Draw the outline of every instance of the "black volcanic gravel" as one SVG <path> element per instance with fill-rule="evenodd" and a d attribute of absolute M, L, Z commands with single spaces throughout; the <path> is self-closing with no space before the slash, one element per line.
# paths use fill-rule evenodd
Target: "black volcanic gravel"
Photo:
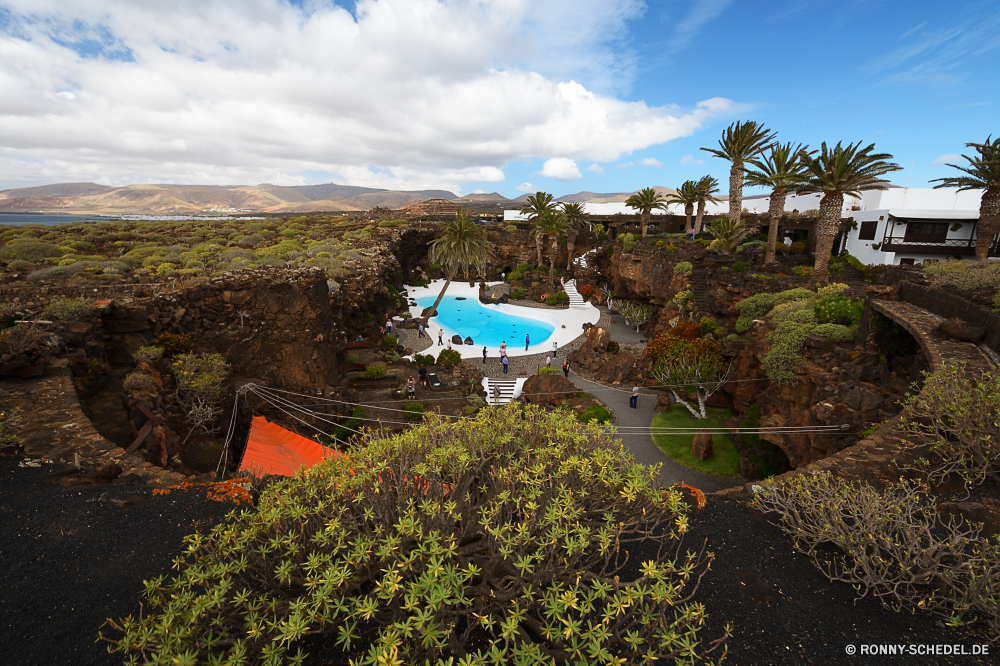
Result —
<path fill-rule="evenodd" d="M 204 491 L 175 491 L 151 501 L 121 508 L 110 503 L 93 501 L 101 492 L 63 489 L 42 478 L 52 467 L 20 468 L 21 457 L 9 454 L 0 457 L 0 571 L 3 577 L 0 595 L 0 664 L 7 666 L 38 665 L 62 665 L 85 666 L 122 663 L 120 656 L 107 654 L 106 643 L 94 643 L 105 619 L 139 614 L 143 580 L 170 573 L 171 562 L 180 551 L 183 537 L 198 530 L 207 531 L 233 508 L 233 504 L 206 500 Z M 153 498 L 150 488 L 142 485 L 102 486 L 102 490 L 117 496 L 142 494 Z"/>
<path fill-rule="evenodd" d="M 94 640 L 105 619 L 139 613 L 143 580 L 170 573 L 171 560 L 180 552 L 183 536 L 199 529 L 204 531 L 223 518 L 233 505 L 205 500 L 203 491 L 175 491 L 152 502 L 122 508 L 93 501 L 101 492 L 80 490 L 65 491 L 42 478 L 50 468 L 19 468 L 20 456 L 0 456 L 0 568 L 4 576 L 0 605 L 0 666 L 122 664 L 122 660 Z M 693 515 L 685 544 L 693 549 L 706 539 L 716 558 L 696 597 L 707 606 L 709 621 L 702 638 L 720 636 L 724 622 L 733 626 L 726 663 L 741 666 L 818 664 L 826 665 L 921 664 L 1000 664 L 1000 642 L 990 647 L 990 657 L 847 656 L 847 644 L 956 644 L 970 646 L 989 642 L 986 630 L 953 630 L 922 614 L 893 613 L 871 598 L 854 603 L 854 591 L 847 585 L 830 583 L 814 567 L 808 557 L 794 552 L 790 540 L 760 512 L 739 504 L 722 501 L 710 496 L 706 508 Z M 339 650 L 325 651 L 322 640 L 309 646 L 312 665 L 347 663 Z M 151 493 L 147 487 L 133 486 L 113 489 L 114 494 Z M 638 549 L 632 556 L 637 561 L 649 558 Z"/>

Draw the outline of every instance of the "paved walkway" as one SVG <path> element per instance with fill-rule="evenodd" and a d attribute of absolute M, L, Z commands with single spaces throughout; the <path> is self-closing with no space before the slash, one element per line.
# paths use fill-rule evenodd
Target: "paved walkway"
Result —
<path fill-rule="evenodd" d="M 649 465 L 662 464 L 659 477 L 660 483 L 666 486 L 682 482 L 708 493 L 739 485 L 739 479 L 706 474 L 686 467 L 668 457 L 655 445 L 647 429 L 634 434 L 627 434 L 631 431 L 619 432 L 618 436 L 638 463 Z M 614 410 L 618 426 L 623 427 L 649 428 L 655 415 L 656 395 L 640 395 L 637 409 L 629 408 L 629 390 L 618 391 L 589 381 L 571 372 L 570 379 L 577 387 L 603 402 Z"/>

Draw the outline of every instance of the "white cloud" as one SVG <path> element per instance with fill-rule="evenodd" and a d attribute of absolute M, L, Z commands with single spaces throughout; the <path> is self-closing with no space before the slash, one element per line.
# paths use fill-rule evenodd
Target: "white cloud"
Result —
<path fill-rule="evenodd" d="M 261 183 L 285 173 L 289 178 L 395 188 L 444 188 L 460 191 L 464 182 L 503 182 L 506 163 L 516 159 L 615 161 L 622 155 L 694 133 L 708 121 L 737 107 L 731 100 L 713 97 L 687 109 L 622 101 L 593 91 L 577 81 L 553 79 L 526 67 L 545 70 L 548 45 L 532 60 L 516 56 L 528 28 L 541 26 L 527 2 L 440 3 L 435 0 L 358 0 L 354 15 L 328 0 L 310 0 L 304 9 L 280 0 L 180 0 L 170 3 L 109 3 L 97 0 L 7 0 L 6 21 L 0 29 L 0 187 L 72 180 L 91 180 L 111 184 L 138 182 Z M 586 0 L 598 17 L 634 17 L 642 8 L 632 0 L 624 6 L 612 0 Z M 538 33 L 582 54 L 595 33 L 591 21 L 580 36 L 567 27 L 557 34 Z M 590 73 L 592 79 L 619 71 L 609 63 Z M 496 98 L 519 100 L 516 106 L 494 104 Z M 600 46 L 604 55 L 615 52 L 613 40 Z M 623 36 L 623 18 L 612 31 Z"/>
<path fill-rule="evenodd" d="M 582 175 L 578 166 L 574 160 L 565 158 L 553 158 L 546 161 L 543 165 L 542 171 L 538 173 L 543 176 L 557 179 L 563 181 L 569 181 L 581 179 Z"/>
<path fill-rule="evenodd" d="M 523 193 L 532 193 L 536 191 L 536 188 L 530 183 L 525 182 L 515 187 L 516 190 Z"/>
<path fill-rule="evenodd" d="M 628 162 L 620 163 L 616 165 L 618 169 L 622 170 L 626 170 L 636 165 L 635 162 L 630 161 Z"/>
<path fill-rule="evenodd" d="M 949 163 L 958 163 L 958 161 L 962 159 L 960 155 L 956 154 L 944 154 L 934 159 L 930 164 L 937 166 L 941 166 L 945 165 Z"/>
<path fill-rule="evenodd" d="M 662 162 L 652 157 L 640 160 L 639 165 L 644 166 L 650 166 L 660 168 L 664 165 Z"/>
<path fill-rule="evenodd" d="M 598 163 L 594 163 L 585 168 L 588 171 L 593 172 L 599 174 L 603 174 L 604 170 Z"/>
<path fill-rule="evenodd" d="M 683 166 L 692 165 L 705 165 L 704 159 L 696 158 L 692 155 L 686 155 L 680 159 L 679 164 Z"/>

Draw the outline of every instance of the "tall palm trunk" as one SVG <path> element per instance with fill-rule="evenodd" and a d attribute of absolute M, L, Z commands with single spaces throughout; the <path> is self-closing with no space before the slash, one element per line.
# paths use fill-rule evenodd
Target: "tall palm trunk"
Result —
<path fill-rule="evenodd" d="M 575 240 L 578 233 L 574 227 L 567 230 L 567 248 L 568 252 L 567 265 L 567 273 L 571 270 L 575 246 Z"/>
<path fill-rule="evenodd" d="M 744 176 L 743 165 L 743 161 L 734 161 L 731 168 L 730 180 L 729 218 L 737 222 L 740 220 L 742 209 L 742 188 Z"/>
<path fill-rule="evenodd" d="M 685 207 L 685 214 L 686 218 L 685 227 L 686 233 L 692 233 L 693 228 L 692 225 L 692 218 L 693 208 L 694 208 L 692 204 L 686 204 Z"/>
<path fill-rule="evenodd" d="M 813 280 L 817 283 L 825 283 L 829 281 L 828 268 L 834 241 L 839 231 L 841 214 L 843 203 L 843 194 L 825 194 L 820 203 L 820 218 L 817 223 L 816 232 L 815 261 L 813 275 Z"/>
<path fill-rule="evenodd" d="M 768 214 L 769 226 L 768 236 L 764 261 L 764 265 L 774 263 L 779 221 L 784 211 L 786 195 L 783 189 L 779 188 L 775 188 L 771 194 Z"/>
<path fill-rule="evenodd" d="M 1000 188 L 988 188 L 983 195 L 980 207 L 980 216 L 976 228 L 977 239 L 976 244 L 976 262 L 987 262 L 989 249 L 1000 226 Z"/>
<path fill-rule="evenodd" d="M 647 234 L 647 230 L 648 224 L 650 217 L 650 211 L 641 211 L 640 217 L 641 223 L 641 234 L 642 238 L 646 238 Z"/>
<path fill-rule="evenodd" d="M 542 266 L 544 265 L 542 256 L 544 243 L 543 234 L 536 234 L 535 238 L 536 244 L 536 249 L 537 257 L 536 266 Z"/>
<path fill-rule="evenodd" d="M 706 206 L 706 202 L 703 200 L 699 200 L 697 208 L 697 212 L 694 229 L 697 229 L 698 233 L 701 233 L 703 230 L 703 220 Z"/>
<path fill-rule="evenodd" d="M 559 237 L 553 234 L 550 247 L 550 267 L 549 276 L 551 285 L 555 285 L 554 277 L 556 260 L 558 255 L 559 245 L 558 243 Z"/>
<path fill-rule="evenodd" d="M 452 282 L 456 272 L 456 270 L 454 269 L 449 272 L 446 282 L 430 310 L 435 314 L 433 315 L 429 315 L 425 318 L 425 322 L 432 316 L 436 315 L 438 305 L 440 304 L 446 291 Z"/>

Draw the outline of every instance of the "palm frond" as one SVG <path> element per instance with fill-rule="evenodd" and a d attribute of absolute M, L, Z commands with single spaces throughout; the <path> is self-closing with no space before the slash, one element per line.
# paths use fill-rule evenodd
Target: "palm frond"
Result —
<path fill-rule="evenodd" d="M 625 202 L 626 206 L 637 210 L 643 213 L 648 213 L 655 209 L 663 209 L 666 204 L 666 200 L 653 188 L 645 188 L 628 197 Z"/>
<path fill-rule="evenodd" d="M 845 145 L 840 142 L 832 148 L 823 143 L 818 154 L 803 150 L 798 153 L 803 166 L 802 173 L 793 187 L 797 193 L 821 193 L 825 195 L 847 195 L 860 196 L 861 191 L 880 189 L 887 189 L 887 184 L 883 177 L 886 173 L 901 170 L 900 166 L 890 161 L 893 156 L 886 153 L 874 153 L 874 143 L 862 148 L 860 142 Z"/>
<path fill-rule="evenodd" d="M 776 143 L 771 146 L 769 152 L 746 161 L 755 168 L 745 170 L 745 184 L 752 186 L 760 186 L 778 190 L 782 190 L 791 186 L 801 179 L 805 166 L 800 157 L 802 153 L 812 155 L 817 151 L 809 151 L 807 146 L 800 144 L 794 145 L 790 142 L 784 144 Z"/>
<path fill-rule="evenodd" d="M 678 204 L 684 206 L 693 205 L 697 204 L 699 199 L 698 183 L 689 179 L 683 183 L 677 190 L 675 194 L 671 195 L 665 200 L 664 204 Z"/>
<path fill-rule="evenodd" d="M 472 267 L 481 268 L 492 254 L 493 248 L 487 237 L 485 230 L 476 225 L 464 209 L 460 209 L 453 220 L 446 221 L 442 226 L 442 235 L 431 242 L 431 260 L 444 266 L 450 275 Z"/>
<path fill-rule="evenodd" d="M 974 157 L 961 155 L 969 164 L 965 166 L 953 164 L 946 165 L 966 174 L 962 176 L 954 176 L 936 179 L 930 182 L 941 182 L 934 188 L 957 187 L 960 191 L 974 189 L 982 189 L 986 190 L 1000 188 L 1000 138 L 991 141 L 992 134 L 982 144 L 967 143 L 966 147 L 973 148 L 978 154 Z"/>
<path fill-rule="evenodd" d="M 742 163 L 751 157 L 766 149 L 774 140 L 776 133 L 769 130 L 761 123 L 754 121 L 738 121 L 722 132 L 722 137 L 719 141 L 719 149 L 701 147 L 702 150 L 735 164 Z"/>

